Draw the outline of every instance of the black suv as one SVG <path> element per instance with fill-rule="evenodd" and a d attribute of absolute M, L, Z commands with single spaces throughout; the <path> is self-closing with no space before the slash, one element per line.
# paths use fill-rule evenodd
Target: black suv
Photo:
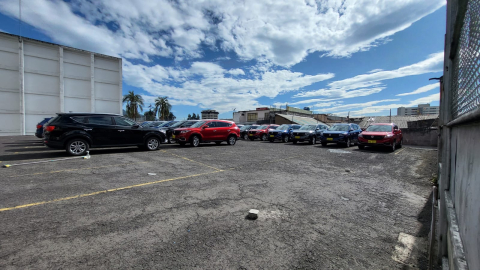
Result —
<path fill-rule="evenodd" d="M 158 149 L 161 142 L 165 141 L 166 135 L 155 128 L 145 127 L 141 127 L 134 121 L 121 115 L 111 114 L 77 113 L 59 113 L 56 117 L 47 123 L 44 128 L 44 144 L 49 147 L 66 150 L 68 154 L 77 156 L 84 155 L 90 148 L 107 147 L 130 146 L 138 146 L 151 151 Z"/>

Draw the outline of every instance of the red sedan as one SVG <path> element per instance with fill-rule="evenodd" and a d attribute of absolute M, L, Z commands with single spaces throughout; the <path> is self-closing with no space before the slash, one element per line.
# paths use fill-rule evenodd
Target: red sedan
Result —
<path fill-rule="evenodd" d="M 403 141 L 403 136 L 401 131 L 396 124 L 392 123 L 374 123 L 368 127 L 365 131 L 361 132 L 358 136 L 358 148 L 363 150 L 365 146 L 378 146 L 387 147 L 393 152 L 397 147 L 401 149 Z"/>

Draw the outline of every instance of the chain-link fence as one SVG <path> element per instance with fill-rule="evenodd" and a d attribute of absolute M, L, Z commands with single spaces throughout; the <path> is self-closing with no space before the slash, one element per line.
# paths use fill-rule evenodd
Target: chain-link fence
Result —
<path fill-rule="evenodd" d="M 469 0 L 459 42 L 458 51 L 454 60 L 453 81 L 452 89 L 453 94 L 452 109 L 453 119 L 457 118 L 478 108 L 480 104 L 480 0 Z"/>

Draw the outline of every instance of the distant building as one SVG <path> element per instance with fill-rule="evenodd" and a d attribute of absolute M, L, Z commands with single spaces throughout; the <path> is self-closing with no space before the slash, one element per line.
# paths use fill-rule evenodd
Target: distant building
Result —
<path fill-rule="evenodd" d="M 397 108 L 397 116 L 407 116 L 426 115 L 438 115 L 439 113 L 439 106 L 430 106 L 430 104 L 419 104 L 418 107 L 401 107 Z"/>
<path fill-rule="evenodd" d="M 202 112 L 201 110 L 202 119 L 206 120 L 207 119 L 218 119 L 219 112 L 218 112 L 215 110 L 203 110 Z"/>
<path fill-rule="evenodd" d="M 255 110 L 239 111 L 233 113 L 233 119 L 235 123 L 242 123 L 240 124 L 249 123 L 255 123 L 260 124 L 275 123 L 275 119 L 276 119 L 275 115 L 278 114 L 294 115 L 312 117 L 312 112 L 310 111 L 288 106 L 286 106 L 286 109 L 281 109 L 265 107 L 256 108 Z"/>

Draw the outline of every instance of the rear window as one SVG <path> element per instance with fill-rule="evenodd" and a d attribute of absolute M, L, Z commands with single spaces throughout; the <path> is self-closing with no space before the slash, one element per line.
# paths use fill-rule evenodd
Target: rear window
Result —
<path fill-rule="evenodd" d="M 92 116 L 88 117 L 88 122 L 89 124 L 104 125 L 112 125 L 112 117 L 108 116 Z"/>

